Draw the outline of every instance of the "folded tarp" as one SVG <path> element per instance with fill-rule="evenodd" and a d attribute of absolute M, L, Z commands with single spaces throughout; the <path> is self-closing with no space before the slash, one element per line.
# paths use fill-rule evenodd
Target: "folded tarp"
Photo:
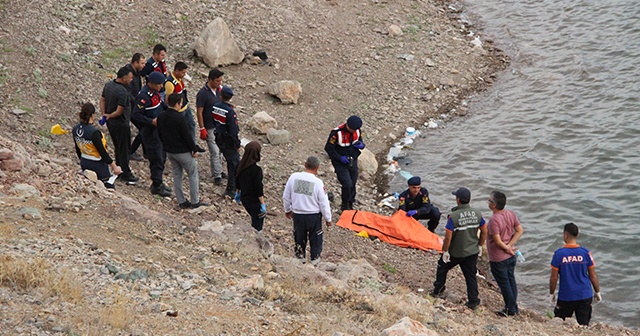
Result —
<path fill-rule="evenodd" d="M 402 247 L 408 247 L 420 249 L 425 251 L 432 250 L 441 252 L 443 242 L 442 238 L 431 232 L 412 217 L 406 216 L 406 212 L 400 210 L 395 213 L 391 217 L 379 215 L 371 212 L 352 210 L 344 210 L 341 215 L 337 225 L 357 232 L 366 231 L 369 236 L 374 236 L 385 242 Z"/>

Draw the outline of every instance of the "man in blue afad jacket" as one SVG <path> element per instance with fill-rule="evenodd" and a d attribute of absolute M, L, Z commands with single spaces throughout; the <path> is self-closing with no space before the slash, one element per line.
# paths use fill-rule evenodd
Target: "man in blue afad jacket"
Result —
<path fill-rule="evenodd" d="M 587 326 L 590 322 L 592 311 L 592 301 L 601 302 L 600 288 L 595 270 L 595 264 L 589 250 L 577 244 L 578 228 L 574 223 L 569 223 L 564 226 L 563 236 L 565 244 L 562 248 L 555 251 L 551 262 L 551 273 L 549 285 L 551 302 L 555 304 L 554 315 L 563 319 L 571 317 L 575 311 L 577 323 Z M 555 289 L 559 278 L 560 284 L 556 301 Z M 595 295 L 592 290 L 592 285 L 595 292 Z"/>

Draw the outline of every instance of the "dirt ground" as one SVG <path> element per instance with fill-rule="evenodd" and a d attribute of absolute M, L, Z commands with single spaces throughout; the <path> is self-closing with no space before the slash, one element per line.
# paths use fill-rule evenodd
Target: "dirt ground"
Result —
<path fill-rule="evenodd" d="M 213 18 L 223 17 L 243 52 L 266 51 L 270 64 L 260 65 L 241 64 L 223 67 L 225 84 L 233 87 L 242 137 L 263 142 L 262 161 L 269 214 L 263 235 L 272 242 L 274 255 L 291 256 L 293 243 L 290 223 L 282 212 L 281 197 L 288 175 L 301 169 L 305 157 L 313 154 L 323 159 L 320 176 L 332 193 L 339 195 L 339 185 L 323 149 L 329 131 L 355 113 L 362 117 L 364 142 L 379 159 L 379 174 L 358 181 L 358 209 L 385 213 L 377 204 L 385 190 L 384 159 L 391 144 L 409 127 L 419 127 L 431 117 L 463 117 L 469 112 L 461 103 L 466 97 L 491 85 L 492 79 L 509 64 L 509 58 L 484 37 L 482 47 L 471 43 L 479 29 L 462 17 L 462 3 L 435 0 L 365 1 L 326 0 L 222 1 L 191 0 L 135 1 L 118 0 L 105 2 L 0 0 L 2 26 L 0 30 L 0 102 L 0 148 L 23 148 L 30 164 L 20 172 L 1 172 L 0 194 L 9 197 L 16 183 L 27 183 L 39 189 L 42 201 L 27 204 L 42 209 L 44 219 L 34 224 L 14 214 L 25 202 L 2 197 L 2 231 L 6 246 L 30 246 L 59 241 L 65 251 L 75 244 L 80 251 L 103 251 L 93 260 L 84 260 L 87 264 L 115 260 L 125 264 L 148 264 L 155 276 L 176 272 L 205 274 L 220 266 L 221 280 L 202 280 L 221 289 L 252 273 L 267 274 L 275 266 L 243 250 L 239 241 L 220 243 L 197 230 L 207 220 L 248 228 L 248 216 L 240 206 L 222 198 L 223 187 L 213 185 L 206 156 L 198 159 L 202 200 L 213 205 L 197 212 L 175 211 L 176 199 L 162 199 L 149 194 L 148 162 L 132 162 L 132 170 L 142 181 L 135 186 L 117 185 L 116 196 L 100 193 L 79 176 L 71 136 L 50 136 L 49 127 L 58 123 L 68 130 L 75 124 L 80 105 L 86 101 L 97 104 L 104 83 L 137 51 L 148 57 L 154 44 L 163 43 L 168 49 L 167 63 L 170 69 L 178 61 L 186 61 L 193 80 L 186 85 L 192 102 L 210 69 L 192 57 L 191 46 L 196 36 Z M 89 314 L 66 318 L 53 308 L 48 308 L 76 334 L 159 334 L 200 334 L 192 324 L 208 321 L 209 329 L 202 327 L 202 334 L 228 334 L 313 335 L 345 330 L 362 335 L 386 328 L 367 320 L 361 311 L 345 315 L 359 319 L 360 333 L 347 327 L 351 323 L 339 314 L 346 303 L 332 299 L 315 308 L 274 310 L 278 300 L 262 292 L 265 304 L 254 307 L 244 303 L 241 309 L 218 299 L 212 307 L 198 313 L 199 295 L 180 297 L 180 302 L 194 317 L 178 323 L 154 321 L 155 306 L 146 307 L 137 297 L 123 298 L 94 282 L 86 288 L 116 307 L 123 302 L 139 308 L 124 325 Z M 415 250 L 404 249 L 361 238 L 342 228 L 332 227 L 326 230 L 323 261 L 338 264 L 361 257 L 376 268 L 382 288 L 403 288 L 395 292 L 430 291 L 438 255 Z M 489 334 L 486 321 L 503 326 L 491 313 L 501 307 L 501 297 L 491 284 L 481 284 L 482 310 L 478 313 L 463 312 L 463 317 L 455 317 L 465 291 L 460 272 L 452 273 L 448 283 L 453 298 L 443 303 L 454 325 L 474 325 L 473 334 Z M 550 324 L 539 314 L 527 311 L 517 318 L 519 334 L 545 334 L 550 327 L 558 334 L 616 334 L 634 332 L 598 324 L 593 330 L 580 330 L 569 324 Z M 253 133 L 246 124 L 257 111 L 265 111 L 278 121 L 278 127 L 290 131 L 292 141 L 286 145 L 270 146 L 265 136 Z M 17 334 L 14 323 L 33 325 L 28 315 L 44 316 L 23 297 L 5 289 L 0 296 L 3 313 L 19 306 L 2 323 Z M 268 85 L 280 80 L 298 80 L 303 90 L 299 104 L 284 105 L 266 93 Z M 439 325 L 435 328 L 440 334 L 464 332 L 465 328 Z M 236 319 L 240 313 L 258 317 L 258 327 L 249 316 L 249 328 Z M 56 202 L 66 203 L 64 212 L 44 210 Z M 395 37 L 388 34 L 390 25 L 402 27 L 403 34 Z M 252 233 L 241 229 L 236 238 L 253 239 Z M 167 167 L 164 181 L 173 184 Z M 133 284 L 124 293 L 137 293 Z M 118 315 L 113 311 L 99 310 L 105 315 Z M 74 258 L 65 262 L 72 268 Z M 52 334 L 57 330 L 39 328 Z M 72 309 L 82 312 L 81 304 Z"/>

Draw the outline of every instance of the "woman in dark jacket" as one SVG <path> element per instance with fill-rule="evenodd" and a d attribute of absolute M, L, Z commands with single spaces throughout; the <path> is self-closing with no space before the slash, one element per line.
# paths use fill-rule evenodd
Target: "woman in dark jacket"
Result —
<path fill-rule="evenodd" d="M 238 166 L 236 173 L 236 183 L 237 189 L 235 197 L 236 202 L 241 202 L 251 217 L 251 226 L 259 232 L 262 231 L 264 220 L 266 216 L 266 206 L 263 195 L 263 176 L 262 169 L 256 163 L 260 161 L 260 155 L 261 147 L 258 142 L 252 141 L 245 146 L 244 154 Z"/>
<path fill-rule="evenodd" d="M 72 135 L 74 140 L 76 153 L 80 161 L 81 168 L 84 170 L 90 170 L 94 171 L 107 188 L 114 188 L 114 185 L 108 182 L 110 175 L 109 166 L 115 175 L 121 174 L 121 169 L 111 158 L 107 152 L 106 147 L 106 140 L 102 133 L 93 125 L 94 121 L 95 108 L 93 104 L 89 103 L 85 103 L 82 107 L 79 116 L 80 121 L 77 125 L 73 127 Z"/>

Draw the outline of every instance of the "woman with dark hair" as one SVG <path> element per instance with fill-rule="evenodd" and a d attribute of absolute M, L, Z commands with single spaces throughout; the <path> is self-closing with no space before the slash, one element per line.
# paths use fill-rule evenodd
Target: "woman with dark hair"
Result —
<path fill-rule="evenodd" d="M 245 147 L 245 151 L 236 171 L 236 184 L 237 188 L 235 198 L 236 202 L 241 202 L 251 217 L 251 226 L 259 232 L 262 231 L 264 220 L 266 216 L 266 206 L 263 195 L 263 176 L 262 169 L 256 163 L 260 161 L 260 156 L 261 146 L 257 141 L 251 141 Z"/>
<path fill-rule="evenodd" d="M 114 188 L 114 185 L 108 182 L 110 176 L 109 165 L 116 176 L 122 172 L 121 168 L 115 164 L 107 152 L 106 147 L 106 140 L 101 132 L 93 125 L 94 121 L 95 108 L 93 104 L 89 103 L 85 103 L 82 107 L 79 113 L 79 123 L 73 127 L 72 135 L 75 143 L 75 149 L 82 169 L 94 171 L 107 188 Z"/>

